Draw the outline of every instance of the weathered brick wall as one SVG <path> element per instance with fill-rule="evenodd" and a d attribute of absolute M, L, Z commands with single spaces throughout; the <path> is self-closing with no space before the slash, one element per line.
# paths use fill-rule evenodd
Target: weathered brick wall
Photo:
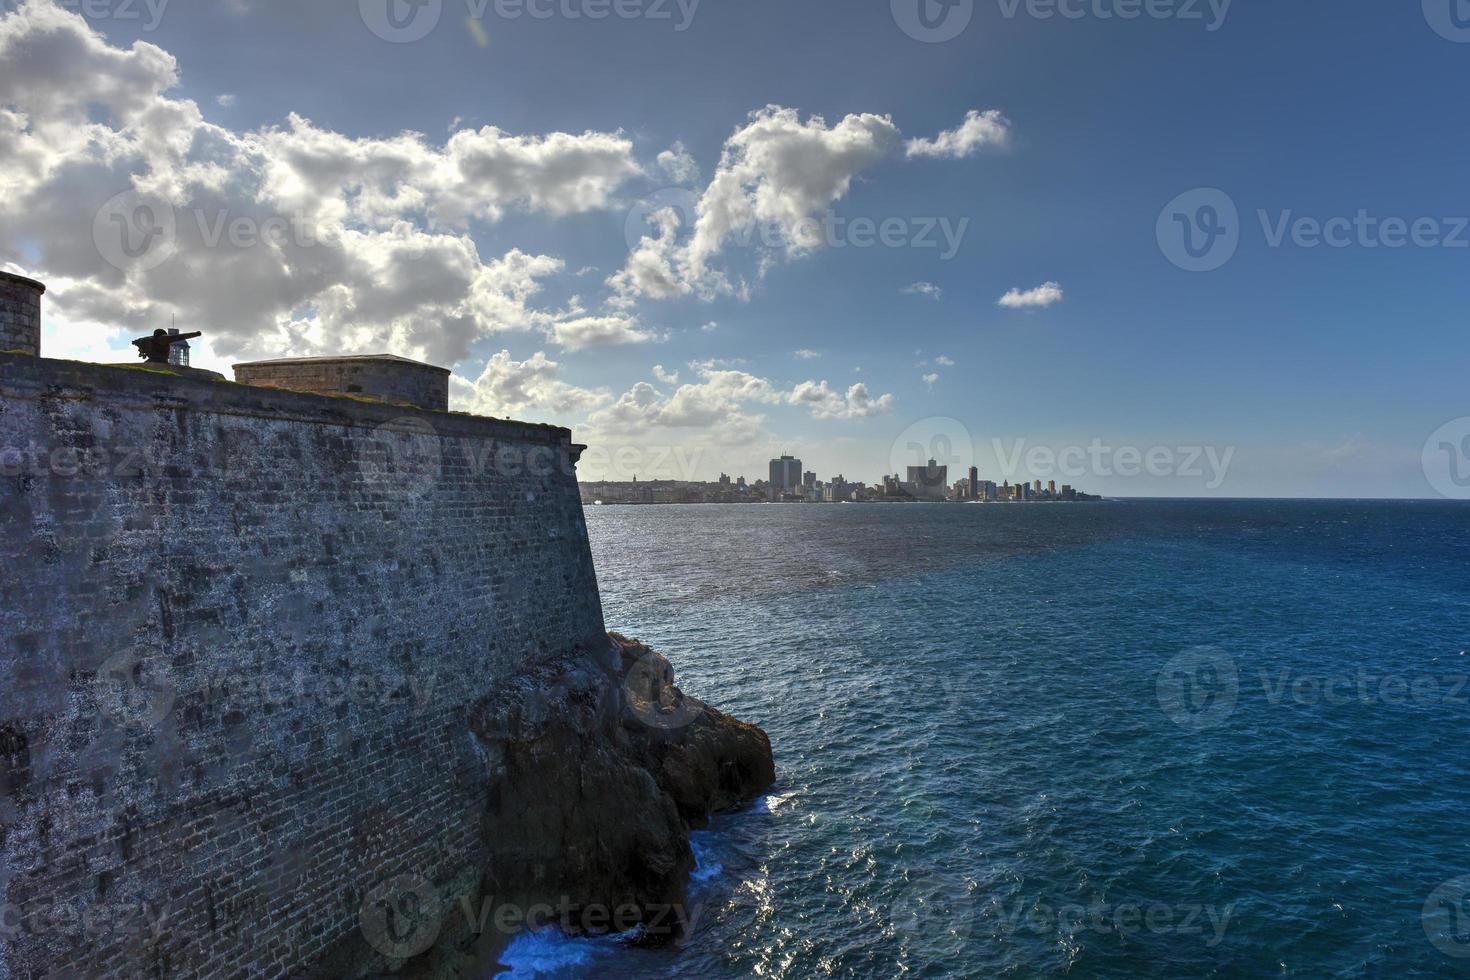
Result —
<path fill-rule="evenodd" d="M 365 894 L 397 874 L 425 875 L 449 898 L 478 880 L 487 777 L 464 710 L 496 682 L 535 660 L 606 640 L 566 430 L 391 407 L 78 363 L 0 354 L 0 916 L 0 977 L 196 977 L 299 976 L 357 932 Z"/>
<path fill-rule="evenodd" d="M 449 372 L 441 368 L 396 358 L 378 360 L 370 358 L 308 358 L 286 362 L 264 362 L 236 365 L 234 369 L 235 380 L 246 384 L 322 393 L 358 394 L 437 411 L 447 411 Z"/>
<path fill-rule="evenodd" d="M 0 351 L 21 351 L 34 355 L 38 354 L 40 349 L 40 321 L 41 299 L 45 287 L 38 282 L 8 273 L 0 272 Z"/>

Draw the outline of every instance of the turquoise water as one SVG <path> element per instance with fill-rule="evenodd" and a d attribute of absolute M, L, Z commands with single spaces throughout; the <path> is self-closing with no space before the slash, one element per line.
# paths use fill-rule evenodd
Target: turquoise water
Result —
<path fill-rule="evenodd" d="M 1396 977 L 1470 975 L 1470 858 L 1470 507 L 1445 503 L 1122 502 L 1084 505 L 589 508 L 588 518 L 609 626 L 643 638 L 671 656 L 685 690 L 766 728 L 774 743 L 780 781 L 767 799 L 699 834 L 694 933 L 680 950 L 631 950 L 616 942 L 527 937 L 510 950 L 517 976 L 1006 977 Z"/>

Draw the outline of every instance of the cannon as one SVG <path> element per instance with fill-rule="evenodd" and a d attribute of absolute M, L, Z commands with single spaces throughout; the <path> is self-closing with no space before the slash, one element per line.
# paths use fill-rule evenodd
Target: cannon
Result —
<path fill-rule="evenodd" d="M 149 363 L 168 364 L 170 351 L 174 344 L 203 336 L 201 331 L 186 334 L 172 333 L 160 327 L 150 336 L 133 340 L 132 344 L 139 349 L 139 357 L 144 359 Z"/>

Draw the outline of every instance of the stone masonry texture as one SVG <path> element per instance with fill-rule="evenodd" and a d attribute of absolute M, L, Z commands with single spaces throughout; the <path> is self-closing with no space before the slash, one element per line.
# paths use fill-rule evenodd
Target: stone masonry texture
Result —
<path fill-rule="evenodd" d="M 235 380 L 246 384 L 320 393 L 354 394 L 441 412 L 447 410 L 449 370 L 396 357 L 348 357 L 344 358 L 310 358 L 242 364 L 234 366 Z"/>
<path fill-rule="evenodd" d="M 310 977 L 326 955 L 358 933 L 365 896 L 394 875 L 422 876 L 449 895 L 480 877 L 488 788 L 467 712 L 514 674 L 607 642 L 574 470 L 576 452 L 567 430 L 104 366 L 0 353 L 0 953 L 0 977 Z"/>
<path fill-rule="evenodd" d="M 43 285 L 26 278 L 0 271 L 0 351 L 20 351 L 34 355 L 39 355 L 40 339 L 41 297 L 45 290 Z"/>

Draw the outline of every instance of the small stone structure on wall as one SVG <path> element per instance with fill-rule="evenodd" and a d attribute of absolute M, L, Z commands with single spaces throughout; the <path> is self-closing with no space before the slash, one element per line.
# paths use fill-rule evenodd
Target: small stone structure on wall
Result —
<path fill-rule="evenodd" d="M 262 387 L 280 388 L 321 394 L 352 395 L 442 412 L 447 411 L 450 370 L 388 354 L 284 359 L 245 363 L 234 366 L 235 379 L 239 383 Z"/>
<path fill-rule="evenodd" d="M 41 299 L 46 287 L 38 282 L 12 273 L 0 272 L 0 351 L 16 351 L 36 356 L 40 354 L 41 312 Z"/>

